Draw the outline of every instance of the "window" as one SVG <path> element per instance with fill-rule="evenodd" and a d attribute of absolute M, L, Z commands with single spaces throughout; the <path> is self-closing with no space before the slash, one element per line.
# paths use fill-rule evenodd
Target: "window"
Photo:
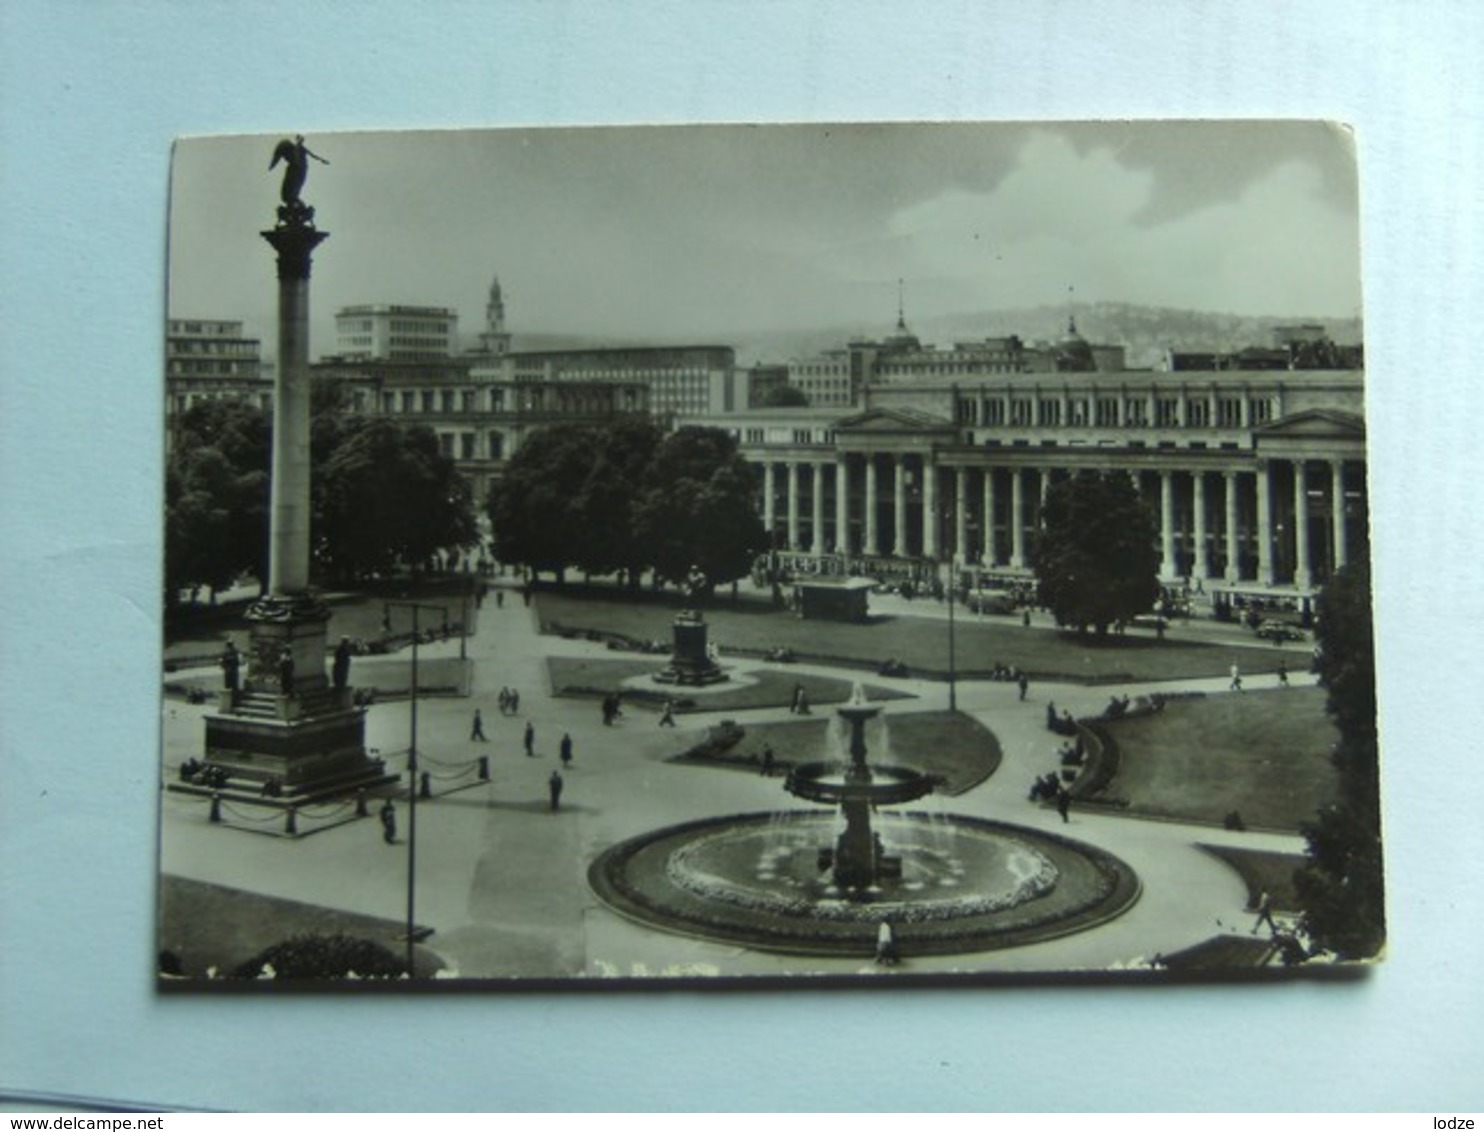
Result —
<path fill-rule="evenodd" d="M 1011 422 L 1013 426 L 1026 427 L 1031 424 L 1032 407 L 1030 398 L 1016 398 L 1012 401 L 1011 412 Z"/>
<path fill-rule="evenodd" d="M 1242 402 L 1240 398 L 1228 397 L 1221 397 L 1217 403 L 1217 426 L 1223 428 L 1233 428 L 1240 427 Z"/>
<path fill-rule="evenodd" d="M 1210 426 L 1210 401 L 1204 397 L 1188 400 L 1187 407 L 1187 423 L 1189 427 L 1205 428 Z"/>
<path fill-rule="evenodd" d="M 475 434 L 471 433 L 464 433 L 460 435 L 461 449 L 461 459 L 466 460 L 473 460 L 475 453 Z"/>
<path fill-rule="evenodd" d="M 421 394 L 421 405 L 423 413 L 433 413 L 435 410 L 435 396 L 433 391 L 429 390 L 424 390 Z"/>
<path fill-rule="evenodd" d="M 1156 402 L 1156 423 L 1159 428 L 1173 428 L 1179 425 L 1179 398 L 1161 397 Z"/>
<path fill-rule="evenodd" d="M 1111 397 L 1099 397 L 1096 402 L 1096 423 L 1098 427 L 1116 427 L 1118 423 L 1118 399 Z"/>
<path fill-rule="evenodd" d="M 1143 427 L 1147 424 L 1145 399 L 1141 397 L 1130 397 L 1125 400 L 1125 420 L 1130 427 Z"/>
<path fill-rule="evenodd" d="M 985 403 L 984 423 L 988 426 L 1003 426 L 1005 422 L 1004 403 L 1000 400 L 992 400 Z"/>
<path fill-rule="evenodd" d="M 1256 397 L 1250 403 L 1251 420 L 1254 425 L 1267 423 L 1272 417 L 1272 404 L 1270 399 L 1266 397 Z"/>
<path fill-rule="evenodd" d="M 1043 398 L 1037 404 L 1037 422 L 1040 427 L 1058 427 L 1061 422 L 1061 406 L 1059 400 Z"/>

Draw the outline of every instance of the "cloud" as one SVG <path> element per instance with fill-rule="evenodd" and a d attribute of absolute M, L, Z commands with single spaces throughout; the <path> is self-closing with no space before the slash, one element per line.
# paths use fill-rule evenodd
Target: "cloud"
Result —
<path fill-rule="evenodd" d="M 956 303 L 958 309 L 1008 307 L 1065 301 L 1072 285 L 1078 300 L 1118 301 L 1258 314 L 1353 314 L 1359 305 L 1358 233 L 1353 213 L 1335 208 L 1314 165 L 1292 159 L 1251 175 L 1240 191 L 1162 221 L 1152 206 L 1163 170 L 1125 168 L 1111 148 L 1094 147 L 1080 153 L 1065 137 L 1037 132 L 1026 141 L 1014 170 L 991 192 L 950 189 L 893 213 L 884 239 L 837 251 L 835 271 L 847 278 L 898 271 L 920 295 L 932 295 L 934 305 Z"/>

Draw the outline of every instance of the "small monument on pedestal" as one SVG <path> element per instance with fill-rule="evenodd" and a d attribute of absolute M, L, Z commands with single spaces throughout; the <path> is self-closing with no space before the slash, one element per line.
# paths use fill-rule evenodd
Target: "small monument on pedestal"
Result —
<path fill-rule="evenodd" d="M 701 613 L 694 609 L 684 609 L 677 614 L 672 626 L 673 636 L 673 649 L 669 665 L 653 678 L 660 683 L 693 686 L 704 686 L 729 680 L 717 663 L 713 651 L 708 643 L 708 628 Z M 703 598 L 707 587 L 707 576 L 697 567 L 692 567 L 685 581 L 687 595 L 692 601 Z"/>
<path fill-rule="evenodd" d="M 315 797 L 333 796 L 395 779 L 364 750 L 364 710 L 355 706 L 348 682 L 348 656 L 337 664 L 334 686 L 325 676 L 328 609 L 309 586 L 310 469 L 309 278 L 313 250 L 330 235 L 315 228 L 314 210 L 301 199 L 309 157 L 329 164 L 307 149 L 301 136 L 278 143 L 269 168 L 286 163 L 276 227 L 261 233 L 277 252 L 278 296 L 278 369 L 274 390 L 270 523 L 270 567 L 267 591 L 245 614 L 251 630 L 245 678 L 239 681 L 240 658 L 232 645 L 223 659 L 224 685 L 220 710 L 206 717 L 203 780 L 218 788 L 251 790 L 289 805 Z"/>

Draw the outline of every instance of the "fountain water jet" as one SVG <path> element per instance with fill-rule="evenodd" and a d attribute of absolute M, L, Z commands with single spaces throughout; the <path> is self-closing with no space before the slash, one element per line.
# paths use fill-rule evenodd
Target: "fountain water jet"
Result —
<path fill-rule="evenodd" d="M 866 723 L 880 713 L 880 707 L 866 703 L 861 685 L 856 684 L 850 702 L 836 711 L 849 727 L 848 764 L 817 762 L 792 768 L 784 784 L 789 794 L 811 801 L 839 806 L 846 825 L 832 849 L 821 849 L 819 858 L 822 869 L 831 869 L 835 884 L 843 891 L 858 893 L 879 887 L 880 880 L 901 878 L 901 857 L 886 854 L 879 836 L 873 831 L 871 817 L 875 806 L 912 802 L 933 792 L 934 784 L 928 776 L 907 767 L 867 765 L 864 733 Z"/>

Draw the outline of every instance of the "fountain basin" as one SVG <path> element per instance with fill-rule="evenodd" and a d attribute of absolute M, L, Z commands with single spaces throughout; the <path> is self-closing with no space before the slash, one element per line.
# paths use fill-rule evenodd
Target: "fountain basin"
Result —
<path fill-rule="evenodd" d="M 1082 931 L 1117 917 L 1137 900 L 1140 882 L 1129 866 L 1102 850 L 1054 834 L 966 816 L 889 815 L 876 823 L 887 849 L 902 861 L 901 875 L 849 893 L 817 866 L 818 848 L 839 827 L 836 816 L 802 810 L 707 819 L 659 829 L 611 847 L 589 866 L 589 883 L 601 900 L 619 914 L 663 931 L 787 954 L 864 957 L 874 954 L 879 923 L 889 921 L 904 955 L 972 953 L 1025 945 Z"/>

